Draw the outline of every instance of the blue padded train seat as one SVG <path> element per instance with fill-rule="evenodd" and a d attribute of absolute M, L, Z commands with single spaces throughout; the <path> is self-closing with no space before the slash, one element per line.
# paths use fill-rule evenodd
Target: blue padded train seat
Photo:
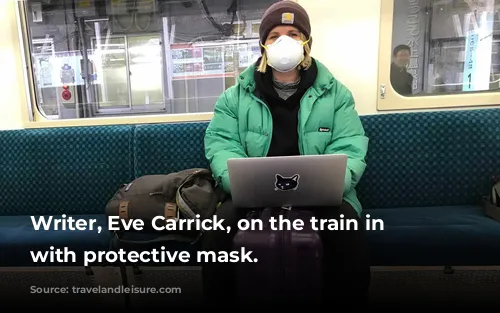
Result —
<path fill-rule="evenodd" d="M 106 203 L 122 183 L 130 182 L 133 173 L 132 160 L 133 150 L 132 146 L 133 126 L 97 126 L 93 127 L 75 127 L 0 131 L 0 154 L 2 158 L 0 165 L 0 215 L 26 215 L 65 214 L 102 214 Z"/>
<path fill-rule="evenodd" d="M 367 210 L 364 214 L 370 214 L 370 219 L 382 219 L 385 226 L 384 230 L 367 231 L 372 266 L 442 266 L 446 265 L 455 266 L 495 266 L 500 264 L 500 223 L 486 216 L 480 206 L 451 206 L 448 207 L 392 208 Z"/>
<path fill-rule="evenodd" d="M 161 124 L 139 125 L 136 127 L 134 139 L 134 161 L 135 177 L 153 174 L 166 174 L 179 171 L 186 169 L 199 167 L 208 168 L 209 164 L 205 157 L 204 148 L 204 136 L 208 123 L 204 122 L 197 123 L 171 123 Z"/>
<path fill-rule="evenodd" d="M 358 194 L 365 213 L 383 219 L 386 224 L 386 231 L 369 231 L 368 236 L 370 244 L 372 264 L 382 266 L 413 265 L 456 265 L 500 265 L 500 223 L 486 217 L 480 207 L 482 198 L 490 192 L 492 175 L 500 174 L 500 109 L 405 113 L 401 114 L 384 114 L 360 117 L 369 140 L 366 171 L 357 187 Z"/>
<path fill-rule="evenodd" d="M 106 216 L 99 214 L 94 214 L 90 215 L 71 215 L 74 219 L 97 220 L 96 226 L 102 226 L 101 232 L 87 230 L 87 231 L 51 230 L 47 231 L 43 230 L 36 231 L 32 224 L 31 217 L 27 215 L 19 216 L 0 216 L 0 267 L 14 266 L 19 267 L 50 266 L 80 266 L 84 264 L 83 259 L 85 251 L 108 251 L 110 243 L 110 235 L 106 228 Z M 56 249 L 66 248 L 75 252 L 76 258 L 76 263 L 39 262 L 35 263 L 32 259 L 30 251 L 48 251 L 52 245 Z M 61 218 L 59 214 L 53 218 Z"/>
<path fill-rule="evenodd" d="M 500 108 L 479 110 L 424 112 L 397 114 L 383 114 L 360 117 L 369 140 L 368 154 L 366 158 L 367 168 L 356 189 L 364 209 L 383 208 L 427 207 L 466 205 L 478 205 L 483 197 L 490 192 L 492 176 L 500 174 Z"/>

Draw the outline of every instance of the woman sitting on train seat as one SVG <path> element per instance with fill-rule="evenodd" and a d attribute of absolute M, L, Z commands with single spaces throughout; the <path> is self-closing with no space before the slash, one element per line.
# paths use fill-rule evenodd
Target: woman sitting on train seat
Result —
<path fill-rule="evenodd" d="M 259 30 L 262 52 L 262 57 L 242 73 L 237 84 L 224 92 L 216 102 L 214 116 L 205 134 L 205 151 L 215 178 L 227 193 L 231 193 L 226 161 L 231 158 L 285 156 L 315 154 L 346 154 L 348 158 L 348 168 L 346 173 L 343 204 L 339 207 L 318 211 L 318 218 L 339 219 L 340 214 L 349 219 L 356 219 L 361 223 L 361 207 L 354 189 L 364 172 L 368 140 L 354 106 L 354 100 L 349 90 L 333 77 L 325 66 L 310 56 L 311 40 L 311 27 L 307 12 L 294 1 L 280 1 L 269 7 L 264 14 Z M 350 306 L 361 303 L 367 294 L 370 281 L 370 270 L 362 225 L 358 231 L 327 231 L 320 233 L 323 242 L 325 271 L 323 287 L 326 303 Z M 218 307 L 229 305 L 236 298 L 233 263 L 211 263 L 203 265 L 203 283 L 207 302 Z M 230 251 L 239 220 L 245 217 L 245 211 L 234 207 L 229 199 L 218 208 L 216 215 L 232 228 L 229 235 L 224 231 L 208 231 L 203 237 L 203 251 Z"/>

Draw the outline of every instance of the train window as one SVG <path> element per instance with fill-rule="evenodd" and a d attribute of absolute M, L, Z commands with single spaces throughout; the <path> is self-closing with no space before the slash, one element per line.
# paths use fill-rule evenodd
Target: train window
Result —
<path fill-rule="evenodd" d="M 35 106 L 45 119 L 66 119 L 147 114 L 185 114 L 212 112 L 217 99 L 224 90 L 235 84 L 240 72 L 260 57 L 258 30 L 260 19 L 265 9 L 278 0 L 210 0 L 188 1 L 146 0 L 25 0 L 20 3 L 26 40 L 29 44 L 28 59 L 31 63 L 33 93 L 32 97 Z"/>
<path fill-rule="evenodd" d="M 498 7 L 493 0 L 470 1 L 466 0 L 439 1 L 431 0 L 408 0 L 402 1 L 382 0 L 382 8 L 379 85 L 380 91 L 378 106 L 379 110 L 451 107 L 478 105 L 492 105 L 500 103 L 500 21 Z M 393 35 L 388 38 L 383 36 L 389 32 Z"/>

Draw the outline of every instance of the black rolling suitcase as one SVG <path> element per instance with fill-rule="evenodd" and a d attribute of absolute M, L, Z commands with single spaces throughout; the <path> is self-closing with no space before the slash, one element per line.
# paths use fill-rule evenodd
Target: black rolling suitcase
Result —
<path fill-rule="evenodd" d="M 248 251 L 253 251 L 252 257 L 258 259 L 258 263 L 237 263 L 236 273 L 237 291 L 241 308 L 246 308 L 264 305 L 269 306 L 280 305 L 277 307 L 295 307 L 305 305 L 310 308 L 319 306 L 321 302 L 322 272 L 322 265 L 323 247 L 319 234 L 313 230 L 309 221 L 313 215 L 311 211 L 295 209 L 290 210 L 265 208 L 267 209 L 253 211 L 248 214 L 247 219 L 261 219 L 264 226 L 262 230 L 248 231 L 239 231 L 233 241 L 234 249 L 238 250 L 244 247 Z M 296 218 L 304 221 L 303 230 L 272 230 L 269 221 L 272 215 L 276 218 L 281 215 L 292 223 Z"/>

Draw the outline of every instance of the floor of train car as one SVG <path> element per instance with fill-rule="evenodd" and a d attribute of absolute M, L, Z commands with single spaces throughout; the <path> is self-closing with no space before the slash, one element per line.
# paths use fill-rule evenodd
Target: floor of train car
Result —
<path fill-rule="evenodd" d="M 500 299 L 498 291 L 500 290 L 500 270 L 480 270 L 455 270 L 453 274 L 448 274 L 441 270 L 405 270 L 373 271 L 370 295 L 372 307 L 392 307 L 402 309 L 409 309 L 437 307 L 444 308 L 471 308 L 478 312 L 481 307 L 488 310 L 492 307 L 500 308 Z"/>
<path fill-rule="evenodd" d="M 74 308 L 89 306 L 94 307 L 112 306 L 116 308 L 125 307 L 126 301 L 131 308 L 146 307 L 154 303 L 164 303 L 166 307 L 188 308 L 197 307 L 201 304 L 202 295 L 201 280 L 201 270 L 197 268 L 175 268 L 167 270 L 156 268 L 142 270 L 142 274 L 129 277 L 128 284 L 139 288 L 148 287 L 161 287 L 180 288 L 181 292 L 176 292 L 169 294 L 151 294 L 137 293 L 126 297 L 122 294 L 91 294 L 39 295 L 29 294 L 31 286 L 44 287 L 79 286 L 92 287 L 100 284 L 87 278 L 84 272 L 47 272 L 43 273 L 27 271 L 0 271 L 0 300 L 3 306 L 13 303 L 16 307 L 29 306 L 36 306 L 40 308 L 45 305 L 70 306 Z M 371 307 L 391 307 L 403 309 L 427 308 L 436 307 L 448 308 L 455 307 L 460 308 L 469 307 L 476 310 L 482 307 L 500 307 L 500 270 L 486 270 L 456 271 L 452 274 L 446 274 L 439 270 L 392 270 L 390 271 L 372 271 L 371 297 Z"/>

